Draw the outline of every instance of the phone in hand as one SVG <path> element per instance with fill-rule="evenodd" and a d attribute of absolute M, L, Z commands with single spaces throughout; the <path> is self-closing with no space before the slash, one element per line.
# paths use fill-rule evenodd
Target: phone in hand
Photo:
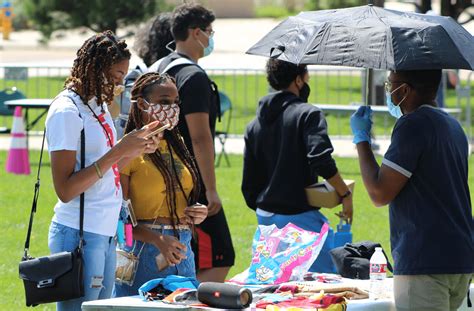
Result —
<path fill-rule="evenodd" d="M 147 139 L 150 138 L 160 133 L 169 128 L 170 128 L 170 124 L 168 123 L 167 123 L 150 133 L 143 138 Z"/>
<path fill-rule="evenodd" d="M 169 265 L 168 261 L 166 259 L 162 253 L 161 253 L 155 257 L 155 261 L 158 268 L 158 271 L 161 271 L 167 268 Z"/>
<path fill-rule="evenodd" d="M 202 208 L 207 209 L 207 206 L 200 203 L 197 203 L 190 206 L 193 208 Z"/>

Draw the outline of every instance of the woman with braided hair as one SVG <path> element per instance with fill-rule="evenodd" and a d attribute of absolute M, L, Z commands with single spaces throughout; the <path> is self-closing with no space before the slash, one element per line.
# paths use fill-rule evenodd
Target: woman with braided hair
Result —
<path fill-rule="evenodd" d="M 179 112 L 179 103 L 178 92 L 173 78 L 165 74 L 161 75 L 155 72 L 144 74 L 137 79 L 131 92 L 131 110 L 125 133 L 129 133 L 155 120 L 159 121 L 160 125 L 169 124 L 169 129 L 160 134 L 160 141 L 156 152 L 137 157 L 121 170 L 121 181 L 125 199 L 129 198 L 139 224 L 133 230 L 135 241 L 134 252 L 139 258 L 138 268 L 133 285 L 116 284 L 116 296 L 136 295 L 138 288 L 147 281 L 169 275 L 196 277 L 194 257 L 191 247 L 191 242 L 193 225 L 201 223 L 207 217 L 207 207 L 195 203 L 200 190 L 199 175 L 193 158 L 187 149 L 177 127 Z M 133 248 L 126 248 L 127 252 Z"/>
<path fill-rule="evenodd" d="M 140 154 L 155 152 L 158 142 L 157 138 L 145 139 L 158 123 L 143 128 L 124 137 L 120 142 L 116 142 L 116 133 L 107 105 L 113 101 L 114 91 L 118 89 L 128 69 L 130 53 L 125 42 L 117 39 L 112 32 L 107 31 L 88 38 L 78 51 L 69 77 L 66 81 L 64 90 L 58 95 L 50 106 L 46 122 L 46 134 L 51 162 L 51 167 L 55 191 L 58 197 L 49 231 L 48 243 L 51 253 L 74 250 L 79 245 L 79 235 L 80 195 L 84 192 L 84 237 L 85 243 L 83 248 L 84 270 L 84 297 L 57 303 L 57 310 L 80 310 L 82 302 L 92 300 L 110 298 L 114 284 L 116 259 L 114 239 L 122 200 L 122 191 L 120 183 L 119 168 Z M 86 164 L 81 168 L 82 153 Z"/>

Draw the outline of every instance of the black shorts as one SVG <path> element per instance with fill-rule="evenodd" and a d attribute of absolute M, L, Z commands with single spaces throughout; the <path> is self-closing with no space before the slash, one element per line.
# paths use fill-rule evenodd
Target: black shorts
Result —
<path fill-rule="evenodd" d="M 235 258 L 235 254 L 229 229 L 223 209 L 221 209 L 217 214 L 206 218 L 204 222 L 196 226 L 196 241 L 194 238 L 192 242 L 192 247 L 195 257 L 196 270 L 217 267 L 230 267 L 234 265 Z"/>

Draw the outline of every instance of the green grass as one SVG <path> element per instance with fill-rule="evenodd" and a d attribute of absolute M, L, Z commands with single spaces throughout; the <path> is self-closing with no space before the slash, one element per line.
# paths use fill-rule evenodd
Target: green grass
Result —
<path fill-rule="evenodd" d="M 259 99 L 268 93 L 268 84 L 264 76 L 258 71 L 246 71 L 242 73 L 230 71 L 228 75 L 223 75 L 218 72 L 209 71 L 211 77 L 219 85 L 219 89 L 229 96 L 233 105 L 232 118 L 229 131 L 234 134 L 243 134 L 245 127 L 254 117 Z M 310 79 L 311 93 L 309 102 L 314 103 L 347 105 L 353 102 L 361 102 L 362 98 L 361 91 L 361 79 L 355 72 L 343 71 L 339 76 L 336 72 L 324 71 L 317 74 L 312 74 Z M 15 86 L 29 98 L 52 98 L 61 90 L 65 77 L 33 77 L 25 81 L 0 80 L 0 84 L 3 88 Z M 329 134 L 334 135 L 351 135 L 348 119 L 349 114 L 327 115 Z M 383 116 L 377 115 L 374 120 L 374 134 L 379 135 L 389 135 L 395 120 L 389 116 Z M 454 90 L 448 90 L 446 97 L 446 107 L 456 107 L 456 95 Z M 0 119 L 0 125 L 11 127 L 11 117 Z M 33 130 L 42 130 L 44 126 L 44 119 L 36 124 Z M 218 130 L 226 126 L 227 119 L 224 115 L 223 122 L 217 124 Z M 32 110 L 29 115 L 31 120 L 42 111 Z M 473 119 L 474 123 L 474 109 L 472 109 Z M 460 107 L 465 108 L 465 103 Z"/>
<path fill-rule="evenodd" d="M 15 310 L 24 309 L 24 296 L 22 284 L 18 277 L 18 263 L 22 255 L 36 174 L 39 152 L 35 151 L 30 152 L 30 159 L 32 171 L 31 176 L 20 176 L 5 173 L 6 151 L 0 151 L 0 205 L 2 209 L 1 225 L 3 233 L 0 243 L 2 254 L 0 261 L 0 288 L 2 288 L 0 299 L 0 310 Z M 242 174 L 242 156 L 230 155 L 231 166 L 227 167 L 223 164 L 216 170 L 218 183 L 218 188 L 225 210 L 230 228 L 236 252 L 236 263 L 230 272 L 230 277 L 242 271 L 249 265 L 251 257 L 251 244 L 256 225 L 255 213 L 246 206 L 240 191 L 240 186 Z M 388 208 L 375 208 L 370 201 L 361 181 L 357 159 L 353 158 L 336 158 L 340 172 L 344 178 L 355 180 L 353 237 L 354 241 L 369 240 L 380 242 L 386 250 L 390 248 L 389 239 Z M 41 190 L 38 209 L 35 219 L 31 245 L 31 254 L 36 257 L 48 254 L 47 239 L 48 228 L 53 212 L 53 207 L 56 201 L 56 197 L 53 189 L 48 156 L 46 156 L 41 175 Z M 323 211 L 334 226 L 337 217 L 333 215 L 339 209 Z M 474 185 L 474 173 L 471 169 L 469 179 L 469 184 Z M 53 305 L 37 308 L 52 310 Z M 474 166 L 474 157 L 470 157 L 470 166 Z"/>

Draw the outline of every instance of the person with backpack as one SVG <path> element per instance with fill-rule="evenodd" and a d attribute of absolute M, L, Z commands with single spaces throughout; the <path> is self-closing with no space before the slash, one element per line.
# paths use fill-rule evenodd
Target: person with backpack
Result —
<path fill-rule="evenodd" d="M 54 187 L 58 200 L 54 208 L 54 214 L 49 230 L 48 243 L 51 253 L 73 251 L 79 244 L 80 195 L 84 192 L 84 232 L 83 261 L 84 297 L 57 303 L 57 310 L 80 310 L 83 301 L 111 298 L 115 277 L 116 255 L 114 238 L 122 201 L 122 189 L 120 183 L 119 169 L 131 159 L 143 153 L 155 152 L 158 140 L 145 138 L 155 127 L 145 127 L 123 137 L 121 141 L 117 142 L 116 133 L 108 107 L 113 99 L 115 89 L 122 84 L 123 78 L 128 70 L 130 53 L 125 42 L 117 39 L 110 30 L 90 37 L 78 51 L 69 77 L 65 83 L 65 89 L 58 95 L 50 106 L 46 120 L 46 135 L 51 163 L 51 168 Z M 84 155 L 85 167 L 81 169 L 82 151 Z"/>
<path fill-rule="evenodd" d="M 175 49 L 174 40 L 171 31 L 171 13 L 167 12 L 163 12 L 152 18 L 141 28 L 137 32 L 133 48 L 143 62 L 138 64 L 135 68 L 126 75 L 124 84 L 125 90 L 120 95 L 116 97 L 116 102 L 119 104 L 120 112 L 118 116 L 114 121 L 117 129 L 118 138 L 122 137 L 127 123 L 131 105 L 130 100 L 132 87 L 140 75 L 148 72 L 148 68 L 158 60 L 170 54 Z"/>
<path fill-rule="evenodd" d="M 156 71 L 160 73 L 167 73 L 175 78 L 181 104 L 179 130 L 188 149 L 196 160 L 201 178 L 201 191 L 197 202 L 208 206 L 208 216 L 204 222 L 197 226 L 197 240 L 193 244 L 198 272 L 197 277 L 200 281 L 214 281 L 223 282 L 230 268 L 234 264 L 235 256 L 229 229 L 219 195 L 217 191 L 214 164 L 215 154 L 214 147 L 215 127 L 220 108 L 217 87 L 209 78 L 205 71 L 198 64 L 198 59 L 210 55 L 214 47 L 212 23 L 215 19 L 214 13 L 200 5 L 194 4 L 183 4 L 174 9 L 172 16 L 171 29 L 176 45 L 176 51 L 155 63 L 149 68 L 149 72 Z"/>

